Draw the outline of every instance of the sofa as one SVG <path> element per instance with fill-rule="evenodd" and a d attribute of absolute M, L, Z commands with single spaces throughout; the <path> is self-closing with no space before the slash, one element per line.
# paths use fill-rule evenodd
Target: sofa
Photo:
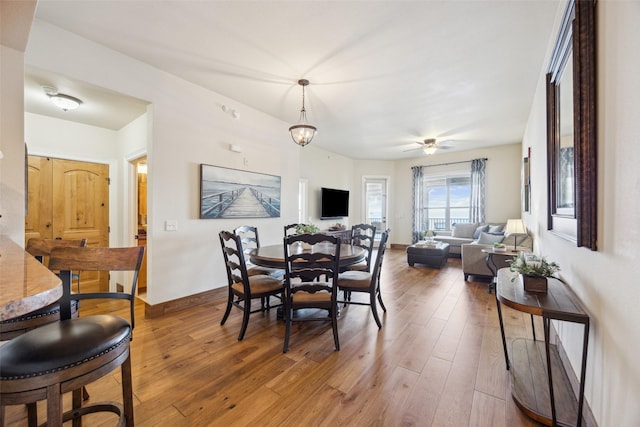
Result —
<path fill-rule="evenodd" d="M 486 253 L 482 253 L 482 249 L 492 248 L 494 242 L 490 242 L 489 239 L 481 239 L 487 236 L 482 236 L 477 240 L 471 243 L 463 244 L 461 247 L 462 267 L 465 281 L 470 275 L 479 276 L 485 276 L 492 277 L 492 273 L 486 263 Z M 504 243 L 509 250 L 513 250 L 515 241 L 515 250 L 520 251 L 529 252 L 533 251 L 533 238 L 527 234 L 507 234 L 497 243 Z M 507 267 L 506 262 L 504 266 L 497 267 Z"/>
<path fill-rule="evenodd" d="M 461 257 L 462 252 L 461 247 L 465 244 L 470 244 L 480 238 L 482 232 L 492 235 L 499 235 L 504 237 L 504 231 L 503 233 L 504 224 L 487 224 L 469 223 L 467 224 L 456 224 L 453 226 L 451 231 L 436 231 L 433 238 L 438 241 L 444 242 L 450 244 L 449 252 L 449 256 Z"/>

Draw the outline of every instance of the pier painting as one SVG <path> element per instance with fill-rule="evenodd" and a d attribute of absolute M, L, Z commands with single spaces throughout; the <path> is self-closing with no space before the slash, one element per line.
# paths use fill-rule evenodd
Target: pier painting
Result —
<path fill-rule="evenodd" d="M 259 218 L 280 217 L 281 189 L 281 177 L 277 176 L 202 164 L 201 163 L 200 176 L 200 219 L 229 218 Z"/>

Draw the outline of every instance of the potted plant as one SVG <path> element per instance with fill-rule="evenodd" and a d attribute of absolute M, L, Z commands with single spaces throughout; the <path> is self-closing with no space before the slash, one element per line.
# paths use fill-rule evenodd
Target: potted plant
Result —
<path fill-rule="evenodd" d="M 518 272 L 522 278 L 524 286 L 524 290 L 530 292 L 541 292 L 546 293 L 548 288 L 547 279 L 554 276 L 561 269 L 557 263 L 547 261 L 544 257 L 540 258 L 536 256 L 522 252 L 518 256 L 514 257 L 510 263 L 510 270 L 514 272 Z"/>
<path fill-rule="evenodd" d="M 430 241 L 429 242 L 434 240 L 435 232 L 431 230 L 427 230 L 423 232 L 423 236 L 426 241 Z"/>
<path fill-rule="evenodd" d="M 318 232 L 320 228 L 313 224 L 298 224 L 296 227 L 296 234 L 314 234 Z"/>
<path fill-rule="evenodd" d="M 319 227 L 313 224 L 298 224 L 296 227 L 296 234 L 314 234 L 318 232 L 319 232 Z M 305 249 L 311 249 L 311 245 L 307 243 L 301 242 L 299 242 L 302 248 Z"/>
<path fill-rule="evenodd" d="M 503 243 L 494 243 L 493 246 L 493 250 L 496 252 L 506 252 L 507 249 L 505 244 Z"/>

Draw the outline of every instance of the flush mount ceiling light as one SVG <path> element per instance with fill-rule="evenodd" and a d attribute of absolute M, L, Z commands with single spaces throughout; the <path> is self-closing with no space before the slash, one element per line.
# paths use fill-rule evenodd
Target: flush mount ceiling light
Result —
<path fill-rule="evenodd" d="M 51 100 L 56 106 L 64 111 L 73 110 L 79 107 L 82 102 L 81 100 L 75 97 L 66 94 L 58 93 L 57 89 L 52 87 L 46 86 L 42 86 L 45 93 Z"/>
<path fill-rule="evenodd" d="M 317 132 L 317 128 L 311 125 L 307 124 L 305 105 L 305 92 L 304 88 L 309 84 L 309 81 L 305 79 L 299 79 L 298 84 L 302 86 L 302 107 L 300 114 L 299 124 L 290 127 L 289 131 L 294 142 L 303 147 L 311 142 Z"/>

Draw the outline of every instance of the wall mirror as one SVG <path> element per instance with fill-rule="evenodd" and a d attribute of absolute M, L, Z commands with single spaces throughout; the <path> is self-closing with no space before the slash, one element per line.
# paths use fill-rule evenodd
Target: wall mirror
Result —
<path fill-rule="evenodd" d="M 548 229 L 554 233 L 593 250 L 597 250 L 597 157 L 596 127 L 595 30 L 595 0 L 570 0 L 567 5 L 549 67 L 547 77 L 547 147 L 548 169 Z"/>

